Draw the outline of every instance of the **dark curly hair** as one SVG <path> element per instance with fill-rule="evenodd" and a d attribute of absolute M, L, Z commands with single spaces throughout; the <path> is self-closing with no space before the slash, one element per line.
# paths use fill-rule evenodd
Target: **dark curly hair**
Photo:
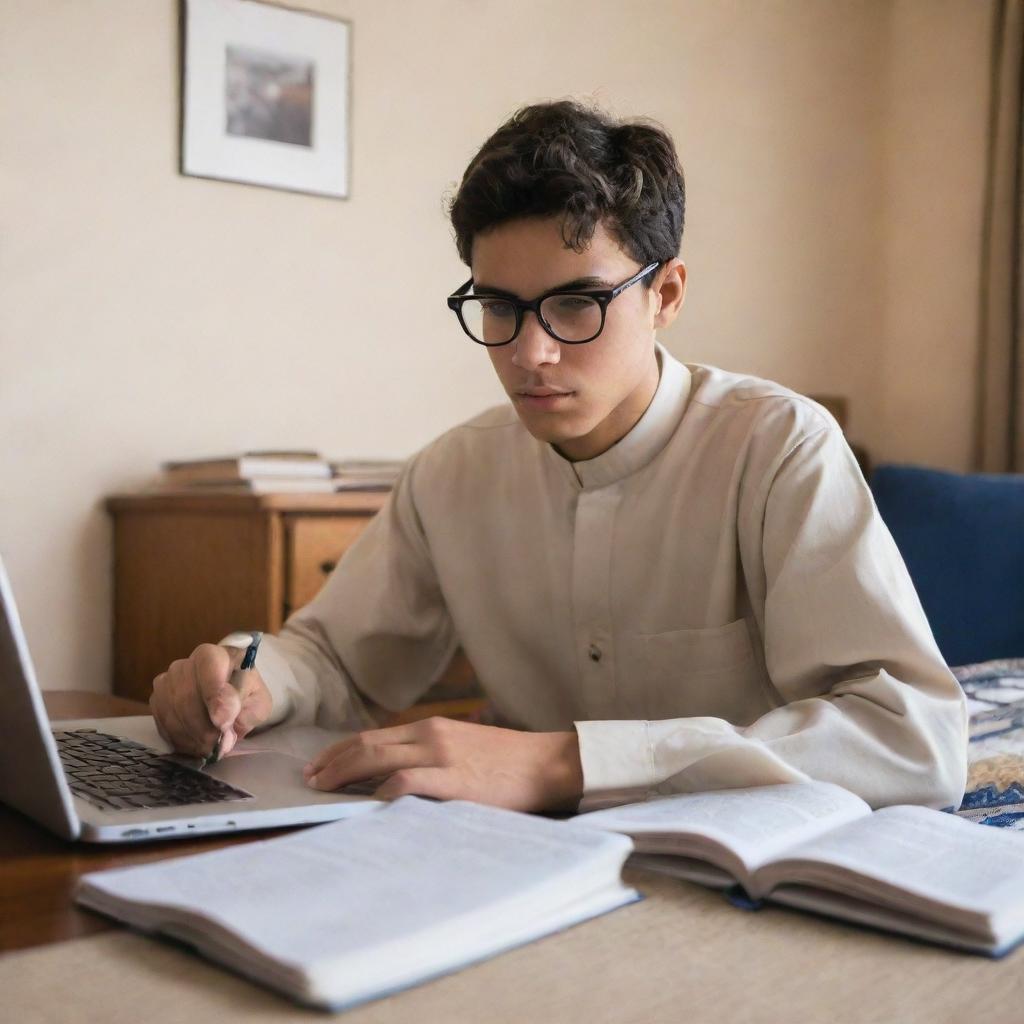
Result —
<path fill-rule="evenodd" d="M 522 107 L 483 144 L 468 166 L 449 208 L 460 258 L 469 266 L 475 235 L 492 227 L 520 218 L 562 216 L 562 235 L 566 245 L 579 253 L 589 245 L 600 221 L 629 255 L 640 265 L 671 259 L 679 253 L 684 224 L 685 183 L 673 141 L 666 131 L 648 120 L 616 121 L 599 110 L 568 100 Z"/>

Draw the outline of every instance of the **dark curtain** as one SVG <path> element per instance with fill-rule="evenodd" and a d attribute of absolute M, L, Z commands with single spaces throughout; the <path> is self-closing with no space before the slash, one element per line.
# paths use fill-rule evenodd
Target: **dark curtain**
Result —
<path fill-rule="evenodd" d="M 993 9 L 988 149 L 982 248 L 975 445 L 975 468 L 983 472 L 1024 472 L 1024 350 L 1022 346 L 1022 268 L 1024 264 L 1024 212 L 1021 195 L 1024 188 L 1024 70 L 1022 66 L 1022 41 L 1024 37 L 1024 0 L 996 0 Z"/>

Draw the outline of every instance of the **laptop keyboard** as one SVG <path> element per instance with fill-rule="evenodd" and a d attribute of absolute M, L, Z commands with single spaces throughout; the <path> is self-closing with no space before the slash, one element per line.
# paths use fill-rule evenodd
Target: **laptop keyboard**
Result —
<path fill-rule="evenodd" d="M 110 810 L 157 808 L 250 799 L 253 795 L 197 770 L 189 768 L 140 743 L 92 730 L 75 730 L 53 732 L 70 789 L 75 795 L 100 808 Z"/>
<path fill-rule="evenodd" d="M 102 809 L 115 810 L 179 806 L 254 798 L 253 794 L 181 764 L 140 743 L 92 730 L 84 729 L 53 732 L 70 789 L 74 794 Z M 384 779 L 374 778 L 339 788 L 338 792 L 354 796 L 371 796 Z"/>

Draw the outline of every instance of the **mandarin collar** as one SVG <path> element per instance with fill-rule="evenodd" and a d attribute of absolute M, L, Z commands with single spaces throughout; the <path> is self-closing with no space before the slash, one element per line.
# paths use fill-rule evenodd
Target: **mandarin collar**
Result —
<path fill-rule="evenodd" d="M 606 486 L 617 482 L 644 467 L 662 451 L 678 427 L 689 396 L 691 381 L 690 371 L 660 344 L 656 342 L 656 353 L 660 370 L 658 386 L 650 404 L 635 426 L 611 448 L 592 459 L 573 462 L 560 455 L 552 445 L 545 445 L 551 459 L 558 464 L 559 471 L 576 487 L 585 490 Z"/>

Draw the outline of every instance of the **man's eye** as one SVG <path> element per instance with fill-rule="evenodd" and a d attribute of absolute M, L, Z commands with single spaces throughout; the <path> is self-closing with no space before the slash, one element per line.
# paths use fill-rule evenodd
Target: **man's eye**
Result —
<path fill-rule="evenodd" d="M 488 316 L 495 317 L 507 317 L 514 316 L 514 307 L 509 302 L 498 300 L 485 300 L 480 303 L 484 311 Z"/>
<path fill-rule="evenodd" d="M 594 300 L 583 296 L 566 295 L 557 297 L 557 309 L 562 313 L 567 314 L 583 312 L 588 310 L 595 305 Z"/>

